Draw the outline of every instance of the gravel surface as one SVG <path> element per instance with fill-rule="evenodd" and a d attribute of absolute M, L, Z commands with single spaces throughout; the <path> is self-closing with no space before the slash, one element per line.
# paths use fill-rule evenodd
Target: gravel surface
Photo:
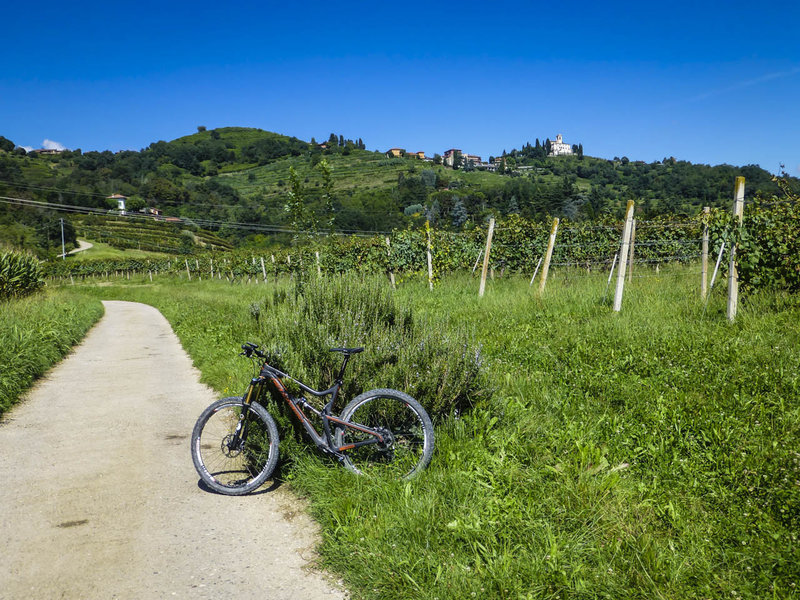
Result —
<path fill-rule="evenodd" d="M 156 309 L 139 303 L 104 301 L 106 314 L 78 348 L 31 391 L 26 400 L 6 414 L 0 427 L 0 598 L 267 598 L 271 599 L 347 598 L 339 585 L 313 569 L 318 534 L 301 501 L 269 482 L 254 495 L 236 498 L 209 493 L 201 487 L 190 456 L 189 439 L 193 425 L 202 410 L 216 398 L 214 392 L 199 382 L 199 377 L 166 320 Z"/>

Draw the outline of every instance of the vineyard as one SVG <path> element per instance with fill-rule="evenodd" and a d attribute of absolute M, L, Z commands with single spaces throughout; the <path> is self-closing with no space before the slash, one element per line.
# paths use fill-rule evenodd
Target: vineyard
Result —
<path fill-rule="evenodd" d="M 188 227 L 186 223 L 174 223 L 141 218 L 111 217 L 91 215 L 73 218 L 74 226 L 80 235 L 96 241 L 107 243 L 113 247 L 121 249 L 136 249 L 163 253 L 182 254 L 199 249 L 213 251 L 230 250 L 233 245 L 210 232 Z"/>
<path fill-rule="evenodd" d="M 305 244 L 261 253 L 254 250 L 236 250 L 224 253 L 208 252 L 180 256 L 176 253 L 161 259 L 133 259 L 52 263 L 47 273 L 52 277 L 105 275 L 115 272 L 166 274 L 237 279 L 253 279 L 298 272 L 337 274 L 353 271 L 361 273 L 396 273 L 404 277 L 426 273 L 427 238 L 425 230 L 397 230 L 387 236 L 360 237 L 354 236 L 335 236 L 315 238 Z M 593 270 L 609 267 L 618 248 L 624 223 L 610 221 L 606 223 L 562 223 L 553 258 L 553 266 L 575 266 Z M 637 230 L 636 260 L 642 263 L 688 262 L 699 257 L 703 221 L 698 219 L 662 219 L 640 223 Z M 496 227 L 490 265 L 499 274 L 532 272 L 538 258 L 544 254 L 550 233 L 550 225 L 526 220 L 512 214 Z M 464 234 L 431 229 L 432 265 L 437 276 L 472 269 L 482 252 L 487 230 L 475 229 Z M 715 214 L 712 219 L 723 219 Z"/>

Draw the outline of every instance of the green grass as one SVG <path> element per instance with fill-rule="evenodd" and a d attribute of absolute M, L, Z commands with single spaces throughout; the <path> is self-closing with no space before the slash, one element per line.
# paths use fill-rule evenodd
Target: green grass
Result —
<path fill-rule="evenodd" d="M 0 415 L 14 405 L 28 388 L 53 365 L 63 358 L 101 316 L 103 312 L 100 302 L 77 293 L 73 290 L 63 288 L 44 292 L 22 299 L 0 303 Z"/>
<path fill-rule="evenodd" d="M 95 260 L 114 259 L 130 259 L 163 258 L 166 254 L 132 249 L 118 249 L 104 243 L 86 239 L 93 244 L 93 248 L 67 256 L 66 260 L 78 262 Z"/>
<path fill-rule="evenodd" d="M 800 528 L 800 304 L 796 297 L 764 295 L 744 300 L 735 324 L 726 321 L 723 296 L 717 291 L 704 315 L 694 267 L 676 267 L 656 273 L 642 269 L 627 290 L 621 314 L 601 302 L 607 277 L 555 270 L 542 299 L 523 278 L 490 281 L 485 298 L 477 299 L 477 281 L 466 276 L 447 279 L 432 292 L 414 281 L 404 284 L 396 295 L 419 315 L 435 320 L 441 333 L 467 324 L 480 344 L 496 392 L 468 413 L 437 426 L 437 451 L 429 469 L 412 483 L 358 479 L 312 452 L 296 455 L 284 476 L 295 490 L 310 497 L 312 510 L 322 527 L 322 563 L 342 576 L 356 598 L 793 598 L 800 576 L 797 533 Z M 241 390 L 251 373 L 235 356 L 237 344 L 256 331 L 249 307 L 272 292 L 272 286 L 242 286 L 207 282 L 86 288 L 90 295 L 148 301 L 163 310 L 207 381 L 225 396 Z"/>

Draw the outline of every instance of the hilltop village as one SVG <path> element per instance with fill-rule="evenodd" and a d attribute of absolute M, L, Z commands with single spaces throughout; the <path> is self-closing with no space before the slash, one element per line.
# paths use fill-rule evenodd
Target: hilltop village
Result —
<path fill-rule="evenodd" d="M 452 168 L 479 169 L 494 172 L 499 168 L 504 157 L 490 157 L 489 161 L 483 161 L 481 156 L 470 154 L 456 148 L 447 149 L 442 155 L 436 154 L 432 157 L 427 157 L 423 151 L 412 152 L 397 147 L 388 149 L 385 153 L 388 158 L 409 157 L 436 164 L 441 164 Z M 577 149 L 563 141 L 562 134 L 557 134 L 555 141 L 547 139 L 544 146 L 547 156 L 562 156 L 575 154 Z"/>

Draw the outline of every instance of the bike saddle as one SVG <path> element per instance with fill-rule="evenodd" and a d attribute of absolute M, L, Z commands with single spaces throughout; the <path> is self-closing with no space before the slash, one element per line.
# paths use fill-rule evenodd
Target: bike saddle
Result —
<path fill-rule="evenodd" d="M 349 348 L 337 347 L 339 348 L 332 348 L 328 351 L 335 352 L 339 352 L 347 356 L 348 356 L 362 352 L 364 349 L 363 347 Z"/>

